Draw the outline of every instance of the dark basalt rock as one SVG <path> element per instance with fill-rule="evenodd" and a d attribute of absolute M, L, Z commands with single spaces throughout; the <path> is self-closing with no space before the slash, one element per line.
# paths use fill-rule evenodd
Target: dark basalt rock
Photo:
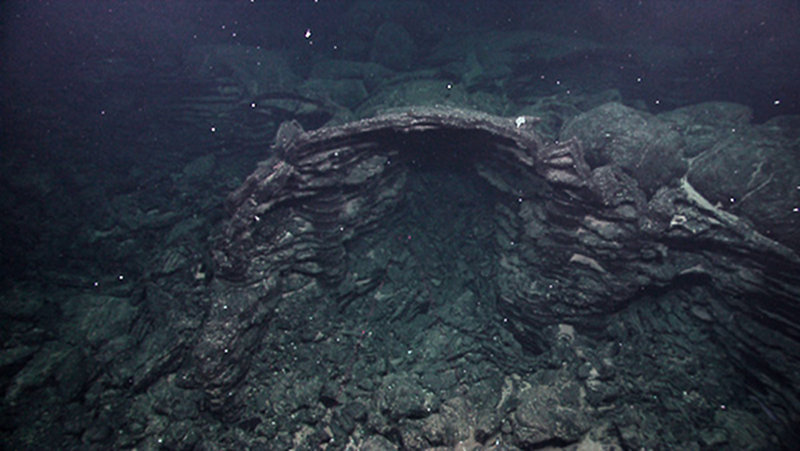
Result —
<path fill-rule="evenodd" d="M 414 172 L 446 167 L 448 173 L 470 178 L 470 183 L 485 183 L 495 232 L 493 242 L 485 243 L 495 263 L 489 283 L 495 292 L 494 310 L 507 319 L 507 326 L 531 352 L 544 347 L 543 329 L 564 321 L 587 333 L 604 327 L 608 315 L 621 310 L 641 296 L 701 284 L 717 295 L 714 318 L 737 314 L 760 318 L 782 337 L 799 337 L 800 259 L 791 249 L 759 233 L 744 220 L 709 203 L 683 176 L 686 164 L 628 166 L 628 160 L 616 161 L 618 151 L 603 152 L 590 167 L 581 141 L 574 139 L 547 144 L 531 127 L 536 117 L 502 118 L 472 111 L 437 108 L 411 108 L 335 127 L 304 132 L 295 122 L 282 125 L 269 156 L 227 200 L 232 217 L 214 247 L 218 278 L 211 285 L 210 303 L 226 308 L 210 308 L 201 342 L 195 347 L 196 382 L 206 390 L 211 407 L 235 418 L 235 386 L 247 370 L 249 357 L 258 349 L 262 325 L 280 300 L 295 296 L 307 303 L 318 292 L 336 292 L 338 300 L 379 290 L 387 268 L 377 267 L 349 280 L 346 256 L 367 233 L 392 226 L 397 206 L 409 190 Z M 744 359 L 770 347 L 757 333 L 731 332 L 732 340 L 750 340 L 746 346 L 731 345 L 731 353 Z M 796 371 L 800 359 L 799 347 L 789 345 L 776 372 Z M 796 393 L 796 381 L 784 380 L 792 392 Z M 755 376 L 765 383 L 770 377 L 761 373 Z M 787 402 L 800 411 L 796 398 Z M 765 299 L 769 302 L 751 303 L 750 299 Z M 295 283 L 301 278 L 314 283 Z"/>
<path fill-rule="evenodd" d="M 800 160 L 797 156 L 800 145 L 782 136 L 780 127 L 757 130 L 741 127 L 731 132 L 717 137 L 714 146 L 694 160 L 688 173 L 688 179 L 711 202 L 735 214 L 749 218 L 766 235 L 787 244 L 796 250 L 800 249 L 800 214 L 797 210 L 800 198 Z"/>
<path fill-rule="evenodd" d="M 682 136 L 678 133 L 666 122 L 654 116 L 612 101 L 577 116 L 564 127 L 560 135 L 561 139 L 576 137 L 581 141 L 586 152 L 587 161 L 594 167 L 609 165 L 617 165 L 632 175 L 647 194 L 651 195 L 661 187 L 675 181 L 686 171 L 687 163 L 681 158 L 685 144 Z"/>

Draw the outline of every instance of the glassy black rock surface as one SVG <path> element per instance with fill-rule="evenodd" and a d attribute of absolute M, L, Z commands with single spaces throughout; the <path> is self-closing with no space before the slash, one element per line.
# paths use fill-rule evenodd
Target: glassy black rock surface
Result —
<path fill-rule="evenodd" d="M 2 3 L 2 109 L 0 328 L 0 439 L 3 449 L 609 449 L 793 449 L 800 439 L 800 157 L 798 6 L 791 2 L 667 2 L 638 4 L 589 0 L 563 3 L 370 1 L 336 2 L 184 2 Z"/>

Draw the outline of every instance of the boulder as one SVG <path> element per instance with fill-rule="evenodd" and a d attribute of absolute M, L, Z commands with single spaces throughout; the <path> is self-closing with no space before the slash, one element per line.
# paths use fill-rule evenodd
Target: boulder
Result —
<path fill-rule="evenodd" d="M 668 124 L 657 117 L 614 102 L 593 109 L 574 118 L 563 127 L 560 134 L 561 141 L 576 138 L 581 142 L 588 163 L 593 167 L 597 167 L 612 164 L 618 166 L 635 178 L 640 186 L 649 196 L 664 185 L 673 184 L 685 173 L 687 164 L 683 157 L 684 142 L 683 137 Z"/>

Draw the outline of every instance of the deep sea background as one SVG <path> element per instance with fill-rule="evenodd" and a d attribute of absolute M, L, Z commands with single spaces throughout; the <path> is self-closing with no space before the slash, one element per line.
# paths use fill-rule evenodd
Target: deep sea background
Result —
<path fill-rule="evenodd" d="M 471 323 L 426 322 L 427 315 L 462 318 L 473 296 L 494 296 L 491 255 L 482 244 L 496 239 L 488 206 L 495 198 L 470 181 L 423 173 L 384 235 L 366 235 L 350 254 L 367 255 L 369 246 L 402 256 L 403 270 L 354 294 L 324 289 L 270 306 L 276 313 L 252 327 L 261 331 L 241 354 L 241 375 L 224 388 L 241 401 L 236 414 L 218 405 L 218 391 L 193 375 L 215 300 L 207 299 L 217 279 L 213 250 L 231 211 L 225 200 L 268 155 L 281 122 L 295 119 L 306 131 L 369 117 L 382 110 L 413 105 L 445 105 L 507 117 L 530 115 L 545 118 L 536 131 L 551 143 L 572 119 L 612 101 L 656 118 L 691 136 L 690 127 L 750 130 L 740 152 L 710 167 L 708 174 L 726 178 L 727 164 L 765 165 L 781 184 L 753 206 L 735 203 L 733 189 L 714 179 L 702 194 L 797 253 L 800 198 L 800 4 L 793 0 L 747 0 L 405 1 L 295 0 L 165 1 L 6 0 L 0 8 L 0 449 L 414 449 L 465 446 L 505 449 L 591 449 L 602 444 L 614 449 L 793 449 L 800 412 L 794 363 L 798 344 L 796 306 L 780 309 L 789 332 L 767 345 L 778 370 L 748 357 L 765 353 L 756 343 L 746 358 L 724 346 L 731 338 L 703 311 L 674 307 L 692 297 L 726 297 L 695 286 L 679 287 L 685 298 L 656 290 L 644 294 L 650 301 L 612 312 L 624 333 L 610 329 L 596 336 L 554 322 L 553 339 L 599 351 L 629 335 L 632 346 L 614 372 L 596 377 L 611 388 L 589 407 L 560 394 L 538 408 L 531 399 L 588 388 L 590 352 L 528 345 L 503 329 L 501 314 L 490 332 L 476 325 L 498 314 L 489 303 L 469 315 Z M 425 298 L 430 305 L 383 312 L 360 299 Z M 470 358 L 474 354 L 498 352 L 490 340 L 507 340 L 519 362 Z M 325 317 L 325 326 L 280 317 L 287 310 L 307 318 Z M 711 102 L 717 105 L 686 117 L 669 112 Z M 696 390 L 668 386 L 688 373 Z M 666 355 L 690 369 L 669 373 L 667 360 Z M 419 339 L 427 328 L 451 339 Z M 371 329 L 393 338 L 370 344 Z M 549 421 L 563 403 L 570 418 Z M 408 356 L 425 348 L 429 354 L 413 364 Z M 622 412 L 621 406 L 646 412 L 640 415 Z M 717 143 L 726 134 L 702 135 Z"/>

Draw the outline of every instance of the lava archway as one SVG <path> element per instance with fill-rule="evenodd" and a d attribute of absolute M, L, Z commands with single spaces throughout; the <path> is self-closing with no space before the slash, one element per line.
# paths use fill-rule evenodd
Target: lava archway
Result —
<path fill-rule="evenodd" d="M 269 156 L 228 199 L 232 216 L 213 246 L 218 273 L 210 287 L 210 306 L 202 338 L 195 348 L 195 380 L 205 391 L 211 407 L 234 418 L 242 401 L 239 386 L 257 355 L 258 366 L 281 367 L 280 358 L 300 341 L 342 343 L 343 354 L 326 357 L 337 366 L 318 369 L 342 388 L 371 366 L 373 373 L 414 371 L 422 376 L 443 367 L 435 362 L 462 361 L 470 363 L 456 368 L 476 368 L 490 360 L 495 368 L 520 369 L 559 339 L 571 340 L 576 329 L 588 333 L 606 328 L 609 318 L 639 299 L 701 285 L 722 296 L 713 308 L 746 312 L 749 306 L 741 301 L 754 291 L 752 281 L 769 271 L 772 283 L 758 288 L 784 306 L 791 301 L 792 271 L 800 265 L 790 250 L 760 235 L 747 224 L 708 205 L 685 180 L 676 179 L 648 195 L 639 185 L 647 173 L 630 174 L 612 161 L 590 168 L 577 139 L 548 144 L 535 132 L 535 117 L 503 118 L 470 111 L 434 108 L 413 108 L 343 125 L 305 132 L 294 121 L 281 126 Z M 322 388 L 321 402 L 336 406 L 344 389 Z M 266 334 L 278 351 L 264 355 Z M 466 376 L 451 368 L 454 386 Z M 781 262 L 765 269 L 763 261 Z M 425 415 L 414 410 L 405 417 Z"/>

